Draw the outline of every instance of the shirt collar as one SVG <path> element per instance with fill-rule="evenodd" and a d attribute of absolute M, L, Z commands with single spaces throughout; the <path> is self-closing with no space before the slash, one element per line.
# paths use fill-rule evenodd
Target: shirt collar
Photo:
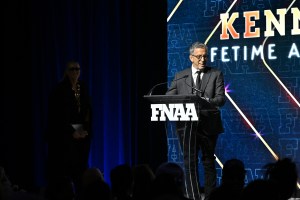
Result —
<path fill-rule="evenodd" d="M 197 73 L 198 70 L 194 67 L 192 65 L 191 70 L 192 68 L 192 73 L 193 75 Z"/>
<path fill-rule="evenodd" d="M 196 72 L 200 70 L 198 69 L 196 69 L 196 68 L 192 66 L 191 68 L 192 70 L 192 74 L 194 75 L 198 73 Z"/>

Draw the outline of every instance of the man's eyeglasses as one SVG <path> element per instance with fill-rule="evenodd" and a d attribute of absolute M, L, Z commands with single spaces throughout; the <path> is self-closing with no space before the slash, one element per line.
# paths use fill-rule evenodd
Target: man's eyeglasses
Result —
<path fill-rule="evenodd" d="M 207 55 L 201 55 L 195 56 L 197 55 L 191 55 L 197 58 L 199 60 L 203 59 L 201 58 L 207 59 Z"/>
<path fill-rule="evenodd" d="M 72 67 L 67 70 L 71 71 L 79 71 L 81 69 L 78 67 Z"/>

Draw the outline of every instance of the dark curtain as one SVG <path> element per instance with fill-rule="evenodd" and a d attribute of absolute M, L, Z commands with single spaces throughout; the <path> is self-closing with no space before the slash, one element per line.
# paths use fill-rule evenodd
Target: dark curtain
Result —
<path fill-rule="evenodd" d="M 89 86 L 93 109 L 93 139 L 90 157 L 90 166 L 97 167 L 104 173 L 105 178 L 108 182 L 110 170 L 118 164 L 127 163 L 134 165 L 141 163 L 148 163 L 155 170 L 158 165 L 167 159 L 167 148 L 164 124 L 150 122 L 150 103 L 143 98 L 154 84 L 167 81 L 166 1 L 153 0 L 140 1 L 128 0 L 40 0 L 23 1 L 6 1 L 4 8 L 4 33 L 3 40 L 4 60 L 2 68 L 2 76 L 4 80 L 2 94 L 2 111 L 1 152 L 1 164 L 14 183 L 26 188 L 43 186 L 44 182 L 44 171 L 47 148 L 44 138 L 46 123 L 48 96 L 51 89 L 62 78 L 64 66 L 68 60 L 78 60 L 82 68 L 81 77 Z M 155 94 L 165 93 L 166 87 L 162 86 L 156 89 Z"/>

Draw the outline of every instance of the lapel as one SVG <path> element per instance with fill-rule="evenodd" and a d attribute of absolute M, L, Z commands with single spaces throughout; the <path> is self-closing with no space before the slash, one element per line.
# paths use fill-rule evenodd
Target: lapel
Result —
<path fill-rule="evenodd" d="M 205 91 L 205 89 L 211 76 L 211 70 L 207 70 L 207 72 L 203 74 L 201 85 L 201 90 L 204 91 Z"/>
<path fill-rule="evenodd" d="M 189 87 L 194 85 L 193 82 L 192 70 L 190 69 L 187 74 L 188 75 L 189 75 L 186 79 L 186 83 L 188 83 L 184 85 L 188 88 L 187 89 L 188 93 L 191 94 L 192 94 L 192 87 Z M 191 86 L 186 85 L 188 84 Z"/>
<path fill-rule="evenodd" d="M 188 94 L 192 94 L 193 90 L 192 92 L 192 87 L 194 86 L 194 82 L 192 74 L 192 69 L 190 68 L 186 70 L 184 74 L 184 75 L 188 75 L 188 76 L 184 81 L 186 82 L 184 83 L 185 91 L 189 92 L 188 93 Z"/>

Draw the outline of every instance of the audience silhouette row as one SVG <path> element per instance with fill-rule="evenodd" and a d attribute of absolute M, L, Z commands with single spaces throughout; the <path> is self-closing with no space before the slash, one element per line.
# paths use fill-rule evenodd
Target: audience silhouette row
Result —
<path fill-rule="evenodd" d="M 25 191 L 12 184 L 2 167 L 0 167 L 0 199 L 7 200 L 83 200 L 189 200 L 183 195 L 185 194 L 183 190 L 185 182 L 184 172 L 181 166 L 175 163 L 169 162 L 161 164 L 154 172 L 148 164 L 140 164 L 132 167 L 127 164 L 121 164 L 112 169 L 110 173 L 110 186 L 105 180 L 99 168 L 90 168 L 85 171 L 82 178 L 81 191 L 76 191 L 73 181 L 67 177 L 61 177 L 57 179 L 55 183 L 48 184 L 44 192 L 40 194 L 34 194 Z M 297 192 L 297 183 L 298 177 L 296 164 L 290 158 L 284 158 L 268 164 L 264 166 L 265 173 L 263 178 L 254 180 L 245 185 L 245 178 L 246 172 L 243 161 L 234 158 L 226 161 L 223 167 L 221 181 L 220 185 L 213 191 L 209 197 L 202 197 L 202 199 L 209 200 L 221 200 L 225 199 L 236 200 L 258 200 L 262 199 L 279 200 L 286 200 L 296 198 Z"/>
<path fill-rule="evenodd" d="M 245 176 L 246 172 L 242 161 L 237 159 L 231 159 L 226 161 L 223 168 L 222 173 L 222 181 L 219 187 L 216 188 L 208 199 L 209 200 L 219 200 L 223 199 L 240 200 L 287 200 L 297 195 L 297 181 L 298 177 L 296 164 L 292 160 L 288 158 L 284 158 L 272 163 L 265 165 L 264 168 L 266 171 L 264 179 L 256 179 L 250 182 L 245 186 Z"/>

